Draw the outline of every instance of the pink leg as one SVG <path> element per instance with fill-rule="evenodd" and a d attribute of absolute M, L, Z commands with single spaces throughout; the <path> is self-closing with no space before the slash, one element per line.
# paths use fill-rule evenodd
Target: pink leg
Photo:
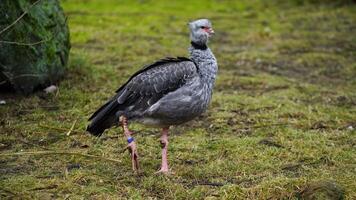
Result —
<path fill-rule="evenodd" d="M 132 139 L 132 141 L 130 141 L 127 147 L 129 150 L 131 155 L 132 165 L 133 171 L 138 171 L 139 169 L 138 155 L 137 151 L 136 144 L 132 137 L 131 138 L 132 132 L 128 129 L 128 125 L 126 117 L 122 116 L 120 118 L 120 122 L 122 125 L 123 130 L 127 140 L 129 140 L 128 141 Z"/>
<path fill-rule="evenodd" d="M 163 128 L 162 131 L 161 142 L 160 140 L 162 147 L 162 160 L 161 169 L 157 172 L 155 173 L 162 173 L 166 174 L 170 173 L 168 165 L 167 155 L 168 153 L 168 134 L 169 128 Z"/>

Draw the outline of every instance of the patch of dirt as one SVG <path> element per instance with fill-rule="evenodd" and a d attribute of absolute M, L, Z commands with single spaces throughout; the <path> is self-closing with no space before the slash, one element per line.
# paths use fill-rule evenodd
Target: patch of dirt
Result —
<path fill-rule="evenodd" d="M 281 167 L 282 171 L 284 172 L 282 173 L 289 177 L 300 177 L 302 175 L 302 171 L 303 167 L 302 163 L 290 163 L 286 164 L 282 166 Z"/>
<path fill-rule="evenodd" d="M 332 103 L 335 105 L 340 106 L 349 107 L 356 106 L 356 97 L 346 96 L 337 96 L 337 97 L 332 99 Z"/>
<path fill-rule="evenodd" d="M 304 90 L 307 90 L 303 87 L 298 87 L 300 86 L 296 87 L 301 93 L 304 93 L 308 95 L 308 96 L 299 99 L 299 98 L 294 99 L 295 102 L 301 102 L 308 105 L 313 104 L 322 103 L 326 105 L 331 105 L 340 107 L 351 108 L 355 106 L 356 106 L 356 96 L 351 95 L 347 95 L 327 94 L 326 92 L 322 91 L 318 94 L 313 93 L 312 95 Z"/>
<path fill-rule="evenodd" d="M 332 120 L 328 120 L 330 121 L 317 121 L 313 123 L 309 126 L 310 125 L 304 125 L 304 128 L 303 125 L 300 127 L 306 130 L 315 130 L 319 131 L 330 130 L 339 130 L 347 128 L 345 126 L 345 125 L 339 122 Z"/>
<path fill-rule="evenodd" d="M 329 200 L 343 200 L 345 195 L 344 189 L 338 184 L 336 182 L 332 181 L 319 181 L 308 184 L 300 193 L 299 191 L 296 196 L 301 199 L 312 200 L 318 199 Z"/>
<path fill-rule="evenodd" d="M 293 113 L 284 113 L 279 115 L 278 117 L 281 118 L 298 119 L 302 119 L 306 118 L 306 115 L 304 113 L 300 112 L 295 112 Z"/>
<path fill-rule="evenodd" d="M 8 150 L 12 148 L 12 144 L 13 145 L 15 141 L 11 140 L 1 140 L 0 143 L 0 151 Z"/>
<path fill-rule="evenodd" d="M 270 92 L 278 90 L 284 90 L 289 88 L 289 85 L 269 85 L 262 81 L 255 82 L 249 81 L 251 82 L 242 82 L 238 77 L 234 78 L 234 79 L 222 82 L 217 84 L 214 90 L 219 91 L 231 91 L 248 92 L 252 94 L 260 95 L 264 93 Z"/>
<path fill-rule="evenodd" d="M 321 166 L 319 165 L 324 165 L 331 166 L 335 165 L 334 161 L 333 161 L 327 156 L 322 156 L 319 158 L 304 158 L 299 160 L 298 163 L 304 166 L 314 167 L 315 168 Z"/>
<path fill-rule="evenodd" d="M 300 163 L 289 163 L 287 164 L 282 166 L 281 169 L 283 170 L 292 171 L 296 171 L 303 165 Z"/>
<path fill-rule="evenodd" d="M 317 15 L 319 14 L 312 15 L 314 14 L 310 15 L 309 16 L 307 20 L 303 15 L 292 20 L 291 22 L 294 28 L 300 30 L 309 31 L 313 32 L 320 31 L 325 33 L 328 32 L 347 32 L 352 30 L 356 27 L 353 26 L 353 19 L 349 17 L 349 16 L 342 13 L 337 13 L 335 17 L 335 15 Z"/>
<path fill-rule="evenodd" d="M 71 163 L 67 165 L 66 168 L 66 169 L 68 172 L 73 170 L 76 169 L 80 169 L 81 167 L 82 166 L 78 163 Z"/>
<path fill-rule="evenodd" d="M 189 160 L 184 160 L 179 158 L 176 160 L 179 160 L 179 163 L 186 165 L 189 165 L 196 166 L 200 164 L 204 164 L 208 163 L 208 161 L 203 159 Z"/>
<path fill-rule="evenodd" d="M 275 61 L 269 60 L 264 60 L 260 59 L 252 60 L 248 59 L 240 60 L 234 64 L 239 68 L 245 68 L 248 70 L 254 69 L 254 70 L 268 73 L 274 75 L 285 77 L 298 79 L 307 82 L 316 84 L 335 83 L 339 84 L 344 83 L 348 81 L 352 81 L 352 74 L 345 74 L 346 66 L 342 63 L 335 59 L 324 56 L 319 58 L 310 58 L 311 60 L 305 60 L 303 57 L 301 61 L 294 57 L 282 56 L 285 57 Z M 221 90 L 225 88 L 231 88 L 235 90 L 259 90 L 263 89 L 267 91 L 282 89 L 286 89 L 289 87 L 286 85 L 278 86 L 274 88 L 269 88 L 263 85 L 263 83 L 247 83 L 245 84 L 235 81 L 232 83 L 234 84 L 228 82 L 221 86 L 217 85 L 218 90 Z"/>
<path fill-rule="evenodd" d="M 37 142 L 38 145 L 46 146 L 50 146 L 48 145 L 53 144 L 66 138 L 67 137 L 63 134 L 60 134 L 51 132 L 47 134 L 48 135 L 40 139 L 33 139 L 32 142 L 35 143 Z"/>
<path fill-rule="evenodd" d="M 42 187 L 37 187 L 29 190 L 29 191 L 33 191 L 46 190 L 48 190 L 55 189 L 59 186 L 55 184 L 51 185 L 50 185 Z"/>
<path fill-rule="evenodd" d="M 268 146 L 280 148 L 284 148 L 284 146 L 278 143 L 272 138 L 266 138 L 262 139 L 260 142 L 259 140 L 259 144 L 260 144 Z"/>
<path fill-rule="evenodd" d="M 325 123 L 327 122 L 320 121 L 315 122 L 310 128 L 310 129 L 316 130 L 320 130 L 327 129 L 329 126 Z"/>
<path fill-rule="evenodd" d="M 239 178 L 239 179 L 232 177 L 227 178 L 210 176 L 211 177 L 204 177 L 199 179 L 191 180 L 186 180 L 178 181 L 178 183 L 183 184 L 190 188 L 193 188 L 197 186 L 202 186 L 221 187 L 227 185 L 232 185 L 230 184 L 239 185 L 245 187 L 250 187 L 261 181 L 263 177 L 245 178 Z"/>
<path fill-rule="evenodd" d="M 35 167 L 33 165 L 34 163 L 30 160 L 23 162 L 22 160 L 19 164 L 19 162 L 15 162 L 18 160 L 16 159 L 12 160 L 1 160 L 0 163 L 0 172 L 1 176 L 10 176 L 22 174 L 27 174 L 35 170 Z"/>

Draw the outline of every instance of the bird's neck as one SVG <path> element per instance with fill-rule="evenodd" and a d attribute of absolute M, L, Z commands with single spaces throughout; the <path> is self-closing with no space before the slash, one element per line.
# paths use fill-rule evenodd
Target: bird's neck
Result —
<path fill-rule="evenodd" d="M 217 62 L 215 57 L 211 51 L 207 46 L 206 44 L 202 45 L 191 42 L 192 45 L 189 49 L 191 59 L 196 63 L 199 69 L 199 74 L 201 75 L 202 81 L 208 83 L 210 87 L 213 87 L 218 69 L 218 67 Z"/>
<path fill-rule="evenodd" d="M 206 50 L 208 48 L 206 44 L 202 44 L 191 41 L 191 44 L 192 48 L 202 50 Z"/>

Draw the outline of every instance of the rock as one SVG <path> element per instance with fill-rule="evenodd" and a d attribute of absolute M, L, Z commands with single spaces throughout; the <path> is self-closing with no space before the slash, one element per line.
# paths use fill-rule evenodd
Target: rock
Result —
<path fill-rule="evenodd" d="M 4 100 L 0 100 L 0 105 L 5 105 L 6 103 L 6 101 Z"/>
<path fill-rule="evenodd" d="M 21 0 L 1 0 L 0 9 L 0 87 L 6 86 L 14 89 L 19 92 L 27 94 L 38 88 L 43 88 L 56 82 L 63 76 L 68 62 L 68 58 L 70 47 L 69 31 L 63 11 L 58 0 L 39 0 L 35 1 Z"/>
<path fill-rule="evenodd" d="M 54 85 L 52 85 L 44 89 L 44 92 L 47 93 L 55 93 L 53 92 L 57 91 L 58 88 Z"/>
<path fill-rule="evenodd" d="M 67 168 L 68 171 L 70 171 L 74 169 L 80 169 L 80 164 L 78 163 L 70 163 L 72 164 L 68 164 L 66 168 Z"/>

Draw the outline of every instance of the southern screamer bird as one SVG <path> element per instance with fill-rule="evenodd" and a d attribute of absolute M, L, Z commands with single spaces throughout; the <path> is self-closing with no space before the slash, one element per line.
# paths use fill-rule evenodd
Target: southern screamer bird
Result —
<path fill-rule="evenodd" d="M 127 140 L 132 162 L 132 167 L 135 172 L 139 169 L 138 155 L 136 143 L 128 126 L 129 121 L 162 128 L 161 138 L 162 150 L 162 158 L 161 169 L 157 172 L 164 173 L 170 173 L 167 159 L 168 141 L 168 135 L 169 127 L 173 125 L 178 125 L 187 122 L 200 115 L 207 109 L 212 96 L 212 92 L 218 68 L 216 59 L 212 52 L 207 45 L 209 39 L 214 33 L 211 22 L 206 19 L 200 19 L 189 23 L 191 45 L 189 48 L 190 58 L 181 57 L 173 58 L 165 58 L 145 66 L 140 70 L 133 74 L 129 80 L 118 89 L 115 95 L 95 112 L 90 118 L 91 123 L 87 126 L 87 131 L 96 136 L 100 136 L 105 130 L 117 124 L 121 125 Z"/>

